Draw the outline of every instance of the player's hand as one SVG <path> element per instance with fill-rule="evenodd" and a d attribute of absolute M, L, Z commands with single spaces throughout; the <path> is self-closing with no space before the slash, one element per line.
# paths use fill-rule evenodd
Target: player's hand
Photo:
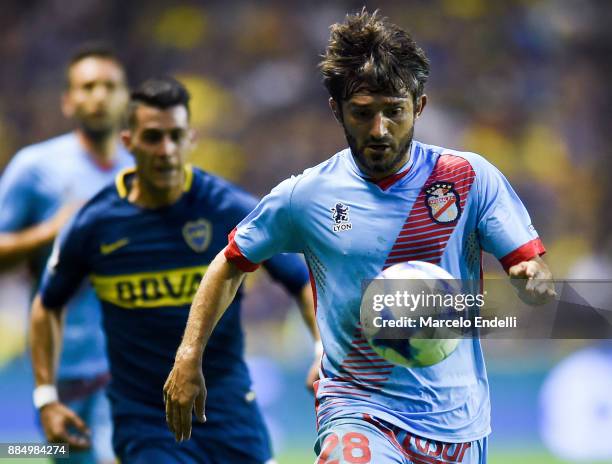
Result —
<path fill-rule="evenodd" d="M 82 450 L 90 448 L 90 442 L 89 438 L 90 432 L 85 423 L 76 413 L 60 402 L 53 402 L 42 407 L 40 411 L 40 417 L 46 438 L 49 443 L 66 443 L 72 448 L 76 450 Z M 71 427 L 81 433 L 76 434 L 70 431 Z"/>
<path fill-rule="evenodd" d="M 192 410 L 200 422 L 205 422 L 204 406 L 206 397 L 206 390 L 202 368 L 202 362 L 200 356 L 191 356 L 182 354 L 181 349 L 178 350 L 174 366 L 167 379 L 163 390 L 166 409 L 166 420 L 170 430 L 174 434 L 177 441 L 187 440 L 191 437 L 192 419 Z"/>
<path fill-rule="evenodd" d="M 319 369 L 321 360 L 318 356 L 313 362 L 308 372 L 305 383 L 306 383 L 306 387 L 310 392 L 314 392 L 314 384 L 319 378 Z"/>
<path fill-rule="evenodd" d="M 512 283 L 519 291 L 519 296 L 525 303 L 533 305 L 541 305 L 549 302 L 557 295 L 552 280 L 552 275 L 547 265 L 541 258 L 538 257 L 531 260 L 521 262 L 509 268 L 509 274 Z"/>

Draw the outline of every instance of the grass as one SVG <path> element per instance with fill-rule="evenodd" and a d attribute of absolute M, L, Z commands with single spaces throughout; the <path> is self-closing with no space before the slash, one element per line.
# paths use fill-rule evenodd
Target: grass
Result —
<path fill-rule="evenodd" d="M 571 464 L 570 461 L 561 460 L 554 457 L 544 450 L 535 449 L 537 450 L 513 451 L 502 451 L 490 452 L 487 461 L 488 464 L 514 464 L 518 463 L 523 464 Z M 278 464 L 312 464 L 315 460 L 314 453 L 292 451 L 288 451 L 277 456 Z M 585 461 L 580 464 L 604 464 L 605 461 Z"/>

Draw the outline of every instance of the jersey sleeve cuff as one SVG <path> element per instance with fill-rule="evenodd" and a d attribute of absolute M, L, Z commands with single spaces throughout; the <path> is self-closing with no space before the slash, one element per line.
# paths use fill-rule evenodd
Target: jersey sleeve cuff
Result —
<path fill-rule="evenodd" d="M 518 248 L 504 256 L 499 260 L 506 272 L 508 272 L 511 267 L 521 262 L 530 260 L 538 256 L 543 255 L 546 251 L 544 246 L 539 237 L 524 244 Z"/>
<path fill-rule="evenodd" d="M 61 299 L 49 294 L 49 292 L 42 291 L 40 293 L 40 297 L 42 305 L 45 309 L 50 311 L 57 312 L 62 310 L 64 306 L 59 300 Z"/>
<path fill-rule="evenodd" d="M 245 272 L 252 272 L 256 270 L 260 265 L 252 262 L 243 255 L 235 241 L 235 235 L 238 229 L 234 228 L 228 237 L 228 244 L 224 251 L 224 255 L 226 259 L 232 263 L 242 271 Z"/>

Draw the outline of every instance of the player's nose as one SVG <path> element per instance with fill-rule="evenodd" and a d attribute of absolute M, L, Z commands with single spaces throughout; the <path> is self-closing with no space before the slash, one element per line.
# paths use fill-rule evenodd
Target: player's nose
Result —
<path fill-rule="evenodd" d="M 386 119 L 382 113 L 383 112 L 378 112 L 373 116 L 370 131 L 370 137 L 374 139 L 379 139 L 387 135 L 388 131 L 386 123 Z"/>
<path fill-rule="evenodd" d="M 108 91 L 106 87 L 106 86 L 98 84 L 94 88 L 92 94 L 93 98 L 97 104 L 105 104 L 108 97 Z"/>
<path fill-rule="evenodd" d="M 158 146 L 157 154 L 161 156 L 168 156 L 172 155 L 175 151 L 177 147 L 176 143 L 174 142 L 169 134 L 165 134 Z"/>

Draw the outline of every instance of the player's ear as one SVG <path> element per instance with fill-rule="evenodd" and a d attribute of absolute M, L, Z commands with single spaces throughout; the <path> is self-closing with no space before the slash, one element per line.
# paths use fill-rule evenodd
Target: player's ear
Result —
<path fill-rule="evenodd" d="M 130 129 L 123 129 L 120 133 L 120 137 L 126 149 L 130 150 L 132 137 L 132 133 Z"/>
<path fill-rule="evenodd" d="M 187 133 L 187 142 L 190 150 L 191 150 L 196 147 L 195 146 L 199 138 L 199 134 L 197 130 L 193 128 L 190 128 Z"/>
<path fill-rule="evenodd" d="M 417 99 L 415 111 L 415 119 L 421 116 L 422 113 L 427 103 L 427 96 L 428 95 L 424 94 Z"/>
<path fill-rule="evenodd" d="M 61 107 L 63 115 L 68 119 L 72 118 L 75 112 L 75 108 L 69 93 L 69 89 L 62 94 L 61 103 Z"/>
<path fill-rule="evenodd" d="M 341 108 L 340 108 L 339 104 L 336 100 L 331 97 L 329 99 L 329 105 L 336 120 L 341 124 L 342 124 Z"/>

